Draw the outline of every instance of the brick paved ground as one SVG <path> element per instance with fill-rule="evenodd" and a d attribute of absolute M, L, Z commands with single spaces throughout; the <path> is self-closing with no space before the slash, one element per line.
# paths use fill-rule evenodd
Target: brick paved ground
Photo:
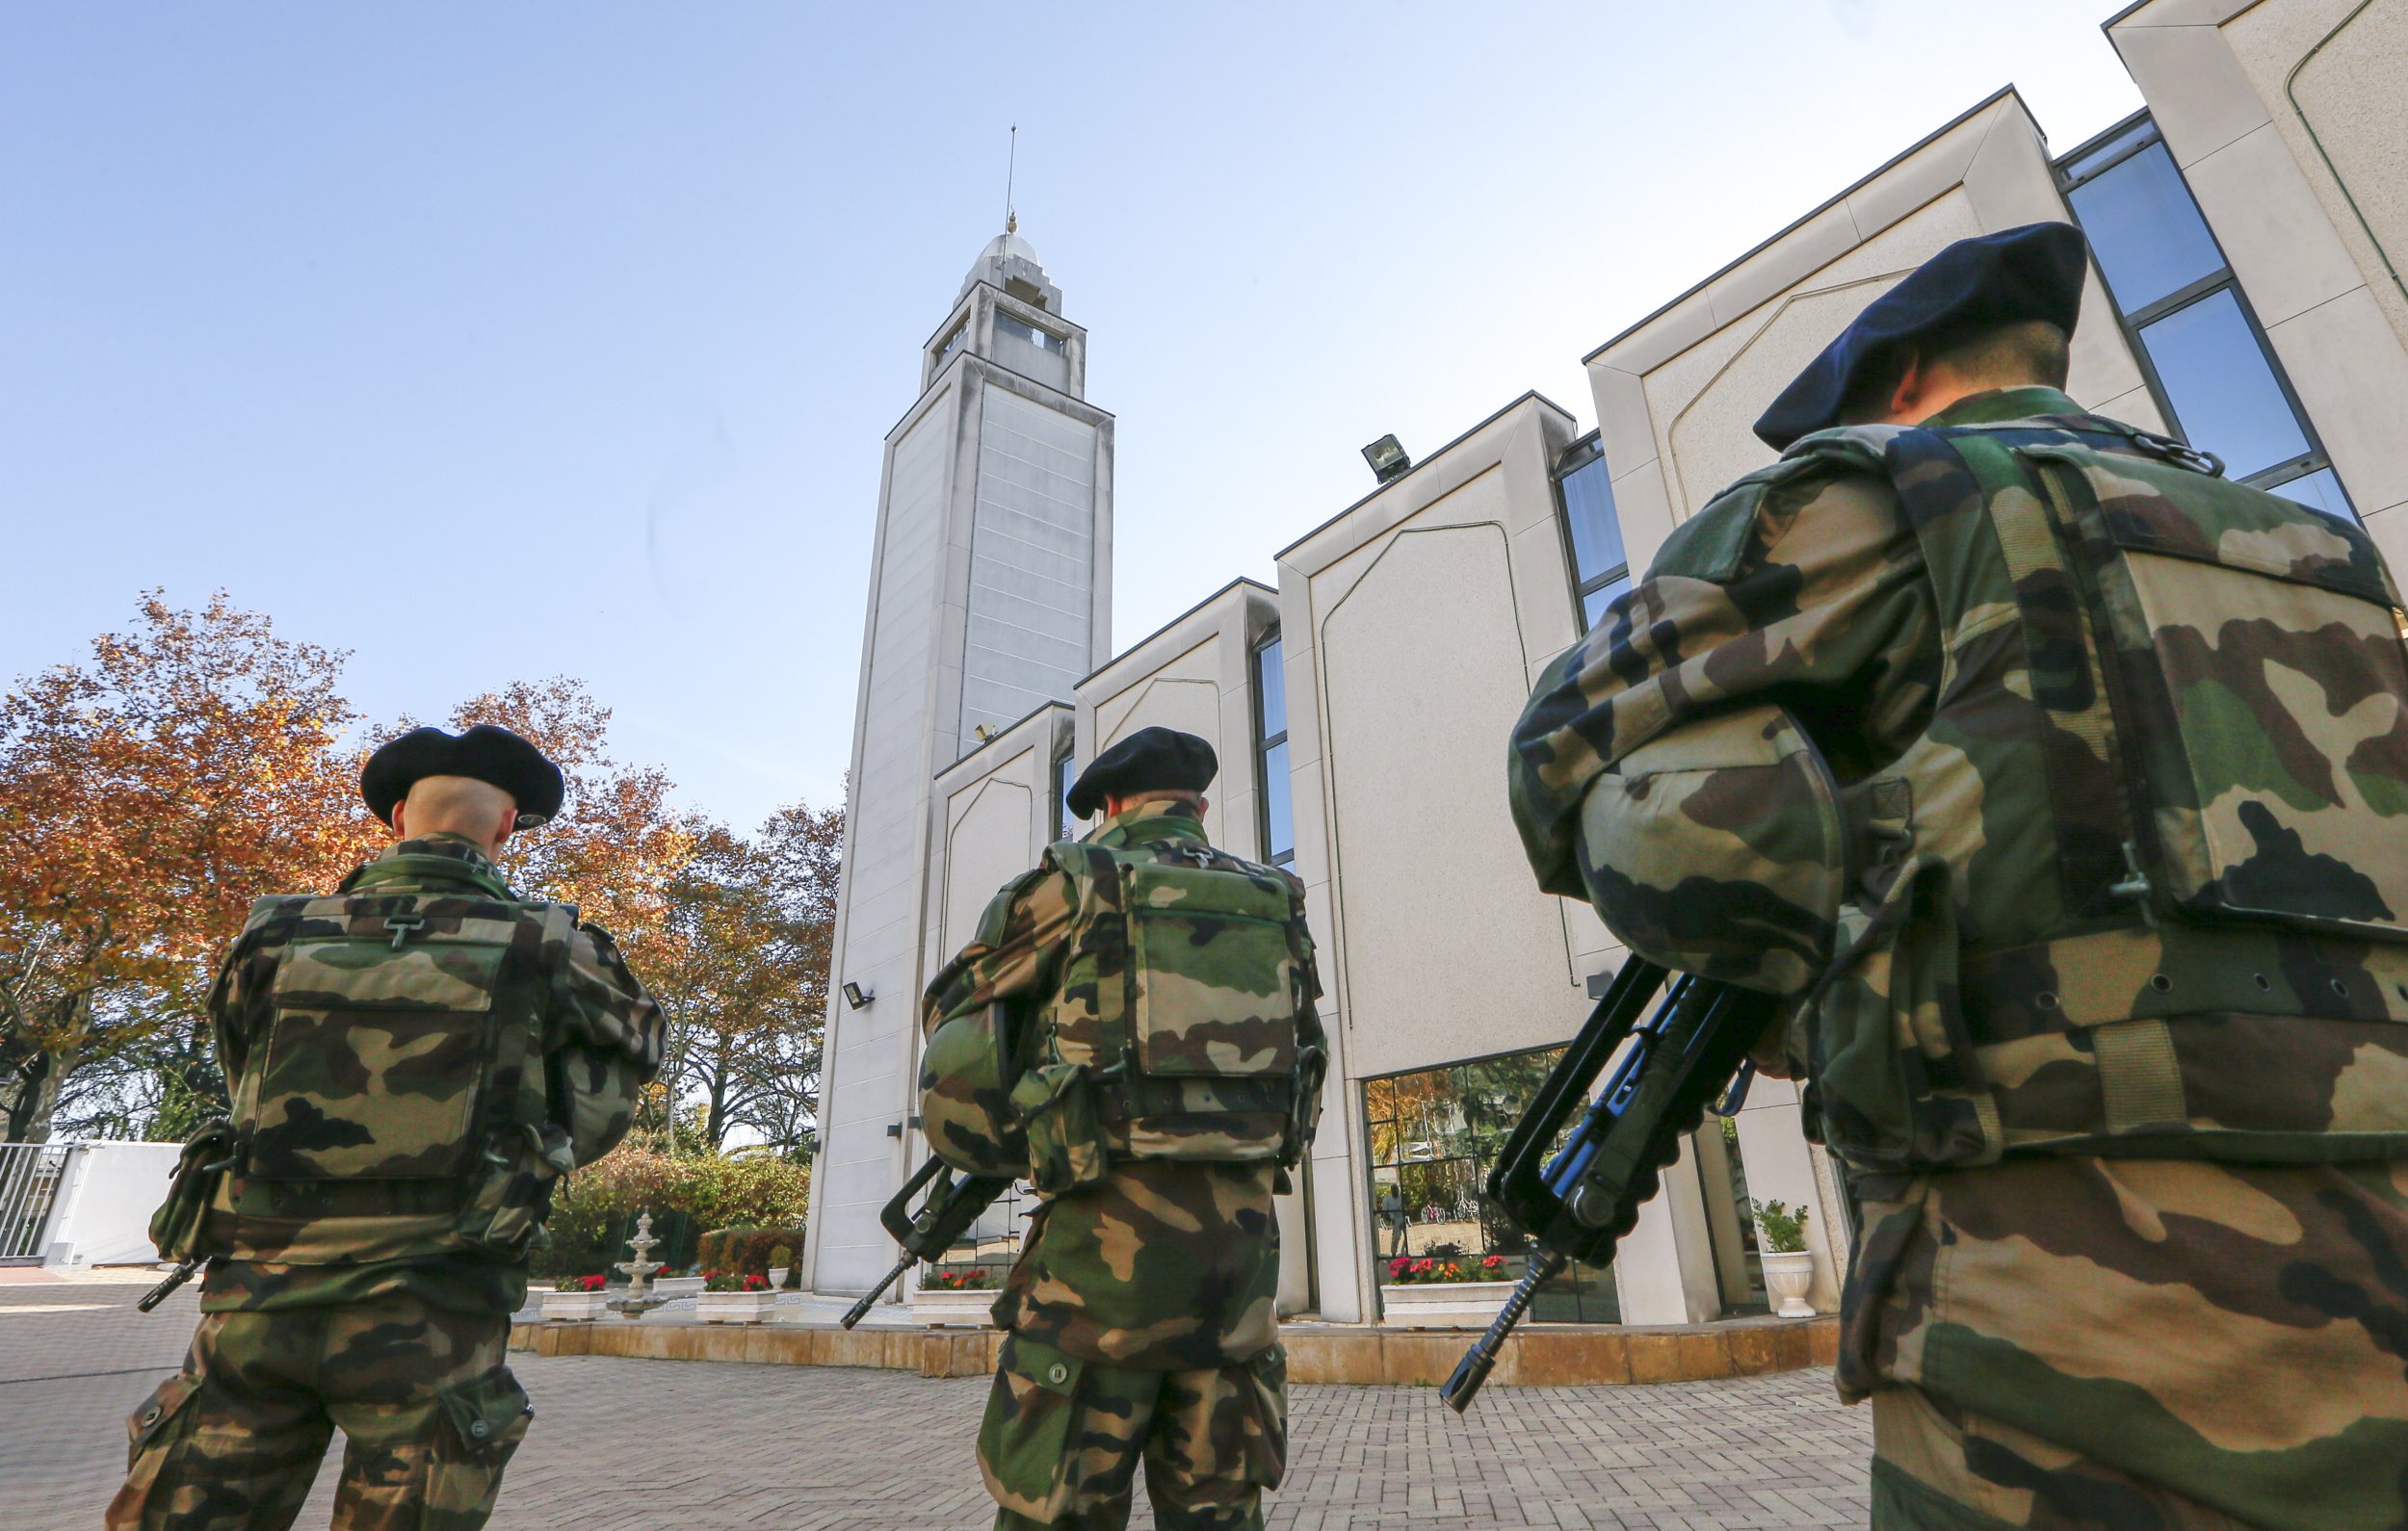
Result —
<path fill-rule="evenodd" d="M 1441 1527 L 1803 1528 L 1863 1526 L 1869 1420 L 1833 1401 L 1827 1370 L 1723 1382 L 1583 1389 L 1496 1388 L 1462 1421 L 1426 1388 L 1297 1388 L 1290 1483 L 1273 1500 L 1270 1525 L 1301 1531 L 1412 1531 Z M 511 1467 L 494 1527 L 706 1531 L 748 1526 L 812 1531 L 953 1531 L 988 1523 L 969 1444 L 986 1380 L 933 1381 L 893 1372 L 519 1355 L 511 1362 L 538 1407 L 537 1426 Z M 121 1416 L 179 1360 L 195 1312 L 189 1292 L 147 1319 L 131 1310 L 137 1285 L 0 1284 L 0 1531 L 91 1531 L 122 1468 Z M 300 1525 L 326 1525 L 334 1477 L 329 1467 Z"/>

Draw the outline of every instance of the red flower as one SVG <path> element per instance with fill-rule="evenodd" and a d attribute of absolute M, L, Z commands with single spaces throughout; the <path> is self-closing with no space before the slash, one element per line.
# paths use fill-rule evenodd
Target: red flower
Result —
<path fill-rule="evenodd" d="M 1501 1272 L 1505 1269 L 1505 1261 L 1502 1256 L 1490 1255 L 1482 1260 L 1481 1267 L 1484 1272 Z"/>

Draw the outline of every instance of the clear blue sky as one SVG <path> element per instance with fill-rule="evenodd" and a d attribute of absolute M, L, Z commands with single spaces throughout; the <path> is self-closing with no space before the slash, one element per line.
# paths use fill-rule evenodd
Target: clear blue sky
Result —
<path fill-rule="evenodd" d="M 1124 646 L 1359 496 L 1371 483 L 1356 448 L 1386 430 L 1426 452 L 1532 386 L 1591 420 L 1579 355 L 2003 84 L 2016 82 L 2061 150 L 2139 104 L 2099 28 L 2109 0 L 1775 0 L 1671 6 L 1667 5 L 824 5 L 12 6 L 0 20 L 0 488 L 12 577 L 0 606 L 0 680 L 77 658 L 152 584 L 192 605 L 221 585 L 293 635 L 353 651 L 348 689 L 370 716 L 429 715 L 511 678 L 575 674 L 615 710 L 618 753 L 667 767 L 688 803 L 743 825 L 796 797 L 832 801 L 846 767 L 881 437 L 916 394 L 918 350 L 1001 219 L 1006 125 L 1019 123 L 1021 224 L 1090 337 L 1089 398 L 1118 415 L 1116 640 Z"/>

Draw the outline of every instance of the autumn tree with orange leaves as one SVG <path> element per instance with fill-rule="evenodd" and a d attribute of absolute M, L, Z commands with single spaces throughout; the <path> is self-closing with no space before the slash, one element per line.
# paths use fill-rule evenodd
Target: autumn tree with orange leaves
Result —
<path fill-rule="evenodd" d="M 144 596 L 137 629 L 95 638 L 88 663 L 58 666 L 21 683 L 0 704 L 0 1123 L 11 1140 L 41 1137 L 79 1067 L 170 1031 L 193 1032 L 217 951 L 238 931 L 252 897 L 283 888 L 329 884 L 375 846 L 379 828 L 358 804 L 355 763 L 337 744 L 357 716 L 336 689 L 343 656 L 275 636 L 267 617 L 235 609 L 222 592 L 199 611 L 174 610 L 157 590 Z"/>
<path fill-rule="evenodd" d="M 21 680 L 0 703 L 0 1138 L 40 1141 L 58 1121 L 108 1134 L 177 1135 L 224 1101 L 201 1009 L 214 966 L 257 895 L 327 891 L 391 838 L 360 803 L 356 782 L 367 743 L 390 738 L 412 721 L 366 731 L 337 688 L 346 655 L 276 636 L 267 616 L 237 610 L 222 591 L 200 611 L 173 610 L 157 590 L 143 598 L 137 630 L 94 639 L 92 660 Z M 816 1110 L 819 1041 L 842 813 L 786 809 L 750 841 L 672 805 L 664 772 L 618 764 L 608 754 L 609 711 L 571 679 L 510 685 L 456 707 L 447 727 L 493 721 L 526 736 L 562 766 L 569 791 L 562 816 L 505 843 L 502 872 L 524 896 L 566 900 L 615 935 L 637 972 L 663 990 L 671 1027 L 671 1063 L 644 1116 L 655 1136 L 673 1145 L 687 1106 L 700 1107 L 700 1147 L 716 1149 L 730 1129 L 790 1155 L 808 1142 Z"/>

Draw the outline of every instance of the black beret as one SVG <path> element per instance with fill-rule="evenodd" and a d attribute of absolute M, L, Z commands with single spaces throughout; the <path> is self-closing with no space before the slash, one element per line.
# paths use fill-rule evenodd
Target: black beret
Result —
<path fill-rule="evenodd" d="M 1093 816 L 1108 794 L 1121 796 L 1148 791 L 1202 791 L 1217 773 L 1217 759 L 1211 743 L 1194 735 L 1156 726 L 1143 728 L 1104 751 L 1081 773 L 1066 794 L 1067 807 L 1081 819 Z"/>
<path fill-rule="evenodd" d="M 389 741 L 371 754 L 360 774 L 361 793 L 369 809 L 390 826 L 393 807 L 405 798 L 415 782 L 431 776 L 459 776 L 484 782 L 510 793 L 518 809 L 516 827 L 529 828 L 544 823 L 560 811 L 565 787 L 561 770 L 526 739 L 494 724 L 477 724 L 457 737 L 435 727 L 419 727 Z"/>
<path fill-rule="evenodd" d="M 1894 348 L 1976 328 L 2037 320 L 2072 333 L 2087 267 L 2087 243 L 2079 229 L 2066 222 L 2040 222 L 1957 241 L 1939 252 L 1869 305 L 1775 400 L 1754 426 L 1755 434 L 1778 451 L 1805 435 L 1838 425 L 1840 413 L 1860 375 Z"/>

